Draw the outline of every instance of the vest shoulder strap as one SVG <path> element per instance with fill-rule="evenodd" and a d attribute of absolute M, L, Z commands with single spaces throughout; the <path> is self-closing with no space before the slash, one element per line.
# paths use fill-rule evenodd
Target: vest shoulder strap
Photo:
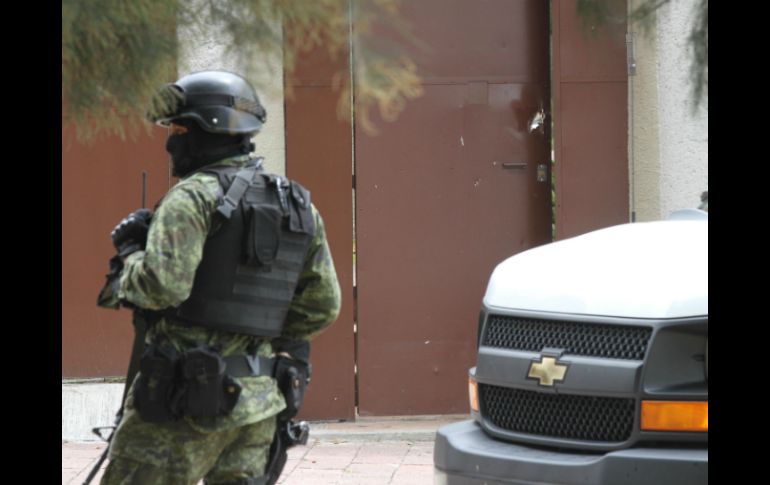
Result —
<path fill-rule="evenodd" d="M 255 175 L 262 165 L 263 157 L 251 160 L 246 166 L 242 168 L 225 165 L 217 165 L 205 167 L 201 172 L 212 174 L 217 177 L 221 187 L 226 191 L 220 200 L 217 209 L 217 213 L 227 219 L 231 218 L 233 210 L 235 210 L 248 187 L 254 183 Z"/>
<path fill-rule="evenodd" d="M 227 191 L 221 199 L 217 208 L 217 212 L 222 215 L 225 219 L 230 219 L 233 210 L 236 209 L 241 199 L 254 178 L 256 171 L 256 167 L 247 167 L 237 172 Z"/>

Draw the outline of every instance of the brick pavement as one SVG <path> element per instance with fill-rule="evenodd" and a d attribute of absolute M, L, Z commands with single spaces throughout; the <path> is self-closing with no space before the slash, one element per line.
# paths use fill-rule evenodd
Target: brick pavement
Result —
<path fill-rule="evenodd" d="M 428 485 L 433 483 L 432 441 L 398 440 L 377 441 L 357 439 L 311 439 L 307 446 L 294 447 L 289 452 L 289 458 L 278 484 L 287 485 Z M 105 443 L 84 443 L 62 442 L 62 484 L 80 485 L 105 447 Z M 101 470 L 92 483 L 97 484 L 102 474 Z"/>

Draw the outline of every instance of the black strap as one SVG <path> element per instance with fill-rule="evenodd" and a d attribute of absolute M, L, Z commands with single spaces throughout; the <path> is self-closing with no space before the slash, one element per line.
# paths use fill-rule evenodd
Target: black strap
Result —
<path fill-rule="evenodd" d="M 263 114 L 263 109 L 260 110 L 261 106 L 256 102 L 243 97 L 221 94 L 209 93 L 211 94 L 185 94 L 184 105 L 188 107 L 213 106 L 227 106 L 232 107 L 237 110 L 247 112 L 260 118 Z"/>
<path fill-rule="evenodd" d="M 272 376 L 276 359 L 272 358 L 258 357 L 245 355 L 223 357 L 226 363 L 226 373 L 232 377 L 240 377 L 263 376 L 265 375 Z"/>
<path fill-rule="evenodd" d="M 265 474 L 268 478 L 267 485 L 275 485 L 280 477 L 285 466 L 288 458 L 286 441 L 280 429 L 276 429 L 269 451 L 268 462 L 265 468 Z"/>
<path fill-rule="evenodd" d="M 239 171 L 238 171 L 232 183 L 217 208 L 217 212 L 229 220 L 233 210 L 235 210 L 254 177 L 257 168 L 253 166 L 249 166 Z"/>

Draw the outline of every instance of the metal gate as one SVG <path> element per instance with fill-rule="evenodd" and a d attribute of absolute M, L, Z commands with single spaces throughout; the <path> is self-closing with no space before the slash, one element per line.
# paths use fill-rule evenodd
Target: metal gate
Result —
<path fill-rule="evenodd" d="M 297 95 L 287 103 L 287 172 L 315 190 L 317 203 L 324 214 L 343 291 L 343 311 L 337 323 L 313 345 L 315 372 L 304 415 L 313 418 L 349 418 L 358 415 L 405 415 L 467 412 L 466 376 L 475 359 L 477 316 L 488 277 L 496 264 L 506 257 L 551 240 L 550 111 L 553 106 L 556 181 L 556 239 L 560 239 L 598 228 L 628 221 L 627 109 L 624 22 L 581 29 L 574 0 L 422 0 L 402 3 L 402 13 L 427 49 L 411 49 L 410 56 L 418 65 L 425 95 L 409 103 L 395 124 L 374 119 L 380 133 L 371 137 L 357 121 L 353 127 L 334 116 L 337 92 L 332 89 L 333 73 L 350 69 L 346 56 L 330 61 L 322 50 L 307 54 L 291 84 Z M 355 192 L 355 237 L 353 233 L 350 184 Z M 354 236 L 356 267 L 351 260 Z M 537 113 L 546 117 L 539 125 Z"/>
<path fill-rule="evenodd" d="M 487 280 L 495 265 L 506 257 L 550 240 L 549 130 L 546 123 L 531 131 L 537 112 L 550 109 L 548 2 L 537 0 L 424 0 L 403 3 L 403 14 L 427 48 L 410 50 L 423 80 L 424 95 L 410 103 L 395 123 L 378 122 L 379 134 L 370 137 L 357 125 L 355 142 L 358 312 L 357 331 L 358 410 L 360 415 L 405 415 L 467 412 L 467 372 L 475 360 L 477 316 Z"/>

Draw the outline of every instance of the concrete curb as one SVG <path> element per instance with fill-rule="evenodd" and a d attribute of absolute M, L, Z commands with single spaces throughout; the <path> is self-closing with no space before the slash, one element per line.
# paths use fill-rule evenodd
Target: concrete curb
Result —
<path fill-rule="evenodd" d="M 463 420 L 470 419 L 469 415 L 443 415 L 441 416 L 402 416 L 370 418 L 359 418 L 354 422 L 310 422 L 310 439 L 322 441 L 366 441 L 370 442 L 385 441 L 401 441 L 430 442 L 434 441 L 436 432 L 442 426 Z"/>
<path fill-rule="evenodd" d="M 86 442 L 101 441 L 91 431 L 93 427 L 114 425 L 115 415 L 120 406 L 124 388 L 124 383 L 68 383 L 62 382 L 62 441 L 71 441 Z"/>
<path fill-rule="evenodd" d="M 348 432 L 344 433 L 331 431 L 321 430 L 316 431 L 311 423 L 311 430 L 309 436 L 309 440 L 323 442 L 345 442 L 364 441 L 368 442 L 391 441 L 430 442 L 435 440 L 436 431 L 423 431 L 419 432 L 415 431 L 403 432 L 398 431 L 386 432 L 378 432 L 374 431 L 368 432 Z"/>

